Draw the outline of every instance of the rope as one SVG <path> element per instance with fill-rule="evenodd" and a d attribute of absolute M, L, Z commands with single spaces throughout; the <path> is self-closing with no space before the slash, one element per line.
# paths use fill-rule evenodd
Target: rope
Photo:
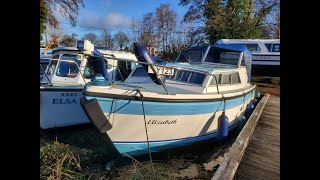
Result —
<path fill-rule="evenodd" d="M 135 90 L 139 93 L 142 104 L 142 107 L 144 119 L 145 129 L 147 140 L 149 154 L 151 165 L 154 178 L 155 180 L 156 178 L 155 172 L 152 159 L 150 147 L 148 134 L 145 115 L 144 105 L 143 96 L 139 89 Z"/>
<path fill-rule="evenodd" d="M 243 104 L 242 108 L 245 108 L 245 94 L 243 90 Z"/>
<path fill-rule="evenodd" d="M 224 102 L 224 106 L 223 111 L 225 111 L 226 105 L 226 101 L 224 95 L 222 93 L 222 97 Z"/>
<path fill-rule="evenodd" d="M 113 105 L 116 101 L 120 100 L 120 98 L 117 99 L 113 99 L 111 103 L 111 106 L 110 111 L 108 115 L 108 119 L 110 119 L 110 116 L 111 114 L 116 112 L 121 109 L 127 105 L 132 101 L 130 100 L 125 104 L 114 111 L 112 113 Z M 107 124 L 107 120 L 101 127 L 102 128 L 98 128 L 99 130 L 99 131 Z M 127 93 L 131 91 L 132 90 L 128 90 L 123 93 L 120 95 L 125 95 Z M 134 95 L 135 96 L 137 93 Z"/>
<path fill-rule="evenodd" d="M 151 153 L 149 140 L 147 127 L 146 122 L 146 120 L 144 106 L 143 96 L 140 90 L 138 89 L 134 90 L 134 91 L 128 90 L 122 94 L 120 95 L 130 94 L 136 91 L 137 92 L 133 95 L 131 96 L 136 96 L 138 93 L 140 96 L 140 97 L 142 105 L 143 114 L 144 118 L 145 130 L 147 140 L 149 156 L 151 164 L 153 175 L 155 180 L 156 179 L 157 179 L 155 174 L 155 170 L 153 164 L 152 157 Z M 110 114 L 116 112 L 127 105 L 132 101 L 130 99 L 128 102 L 117 109 L 113 111 L 112 112 L 113 104 L 113 103 L 121 99 L 119 98 L 117 99 L 113 99 L 111 105 L 111 109 L 108 116 L 110 117 Z M 127 93 L 130 92 L 131 91 L 131 93 Z"/>

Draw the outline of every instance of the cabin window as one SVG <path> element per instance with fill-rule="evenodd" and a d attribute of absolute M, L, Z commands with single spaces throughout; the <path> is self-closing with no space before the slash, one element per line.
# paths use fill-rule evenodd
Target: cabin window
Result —
<path fill-rule="evenodd" d="M 77 76 L 79 70 L 78 65 L 79 67 L 81 62 L 82 61 L 78 60 L 76 55 L 69 55 L 65 54 L 61 56 L 60 60 L 69 60 L 68 62 L 66 61 L 60 61 L 59 66 L 56 73 L 58 75 L 56 76 L 66 77 L 70 77 L 72 78 Z"/>
<path fill-rule="evenodd" d="M 84 78 L 88 79 L 92 79 L 94 77 L 95 73 L 91 63 L 90 64 L 88 60 L 86 66 L 84 70 L 84 75 L 83 73 L 84 77 Z"/>
<path fill-rule="evenodd" d="M 270 53 L 271 51 L 272 53 L 271 48 L 272 50 L 272 44 L 265 44 L 265 45 Z"/>
<path fill-rule="evenodd" d="M 174 75 L 170 76 L 166 76 L 167 78 L 172 80 L 184 82 L 189 83 L 195 84 L 202 85 L 203 82 L 206 76 L 205 74 L 198 73 L 189 71 L 179 70 L 175 70 L 174 73 Z"/>
<path fill-rule="evenodd" d="M 239 74 L 237 71 L 236 73 L 228 74 L 222 74 L 224 75 L 220 74 L 214 76 L 218 79 L 217 80 L 218 84 L 221 85 L 226 85 L 237 84 L 241 83 L 240 79 Z M 210 83 L 210 85 L 216 85 L 216 81 L 213 77 Z"/>
<path fill-rule="evenodd" d="M 200 62 L 201 61 L 203 52 L 201 51 L 192 51 L 188 52 L 190 58 L 190 62 Z"/>
<path fill-rule="evenodd" d="M 251 51 L 261 51 L 261 49 L 259 45 L 257 44 L 242 44 L 244 45 Z"/>
<path fill-rule="evenodd" d="M 180 80 L 183 74 L 183 71 L 179 70 L 181 71 L 176 71 L 175 75 L 173 79 L 176 80 Z"/>
<path fill-rule="evenodd" d="M 206 75 L 205 74 L 195 73 L 194 72 L 192 73 L 191 74 L 188 82 L 190 83 L 197 84 L 202 84 L 204 79 L 205 79 Z"/>
<path fill-rule="evenodd" d="M 271 44 L 265 44 L 269 52 L 280 52 L 280 44 L 273 44 L 269 43 Z"/>
<path fill-rule="evenodd" d="M 273 44 L 272 51 L 273 52 L 280 52 L 280 44 Z"/>
<path fill-rule="evenodd" d="M 216 51 L 214 48 L 210 48 L 210 49 L 204 61 L 204 62 L 215 63 L 220 63 L 220 52 Z"/>
<path fill-rule="evenodd" d="M 191 72 L 187 71 L 183 71 L 180 81 L 187 82 L 188 82 L 188 79 Z"/>
<path fill-rule="evenodd" d="M 239 52 L 232 52 L 222 51 L 215 48 L 210 48 L 210 49 L 204 61 L 204 62 L 213 63 L 229 64 L 232 65 L 238 65 L 238 63 L 241 53 Z"/>
<path fill-rule="evenodd" d="M 206 50 L 206 48 L 201 48 L 203 49 L 193 50 L 192 49 L 190 50 L 182 51 L 178 57 L 176 61 L 177 62 L 200 62 Z"/>
<path fill-rule="evenodd" d="M 53 75 L 58 61 L 54 60 L 52 60 L 49 67 L 47 71 L 47 75 Z"/>
<path fill-rule="evenodd" d="M 179 62 L 186 63 L 184 62 L 188 63 L 189 61 L 189 60 L 186 53 L 188 53 L 186 51 L 182 51 L 178 57 L 176 61 L 177 62 Z"/>
<path fill-rule="evenodd" d="M 214 76 L 211 81 L 210 85 L 216 85 L 216 81 L 219 83 L 217 84 L 221 84 L 221 74 L 216 74 L 218 75 L 213 75 L 217 78 L 215 80 Z"/>
<path fill-rule="evenodd" d="M 222 79 L 221 82 L 222 80 L 222 85 L 230 85 L 231 83 L 231 74 L 224 74 L 222 75 Z"/>
<path fill-rule="evenodd" d="M 40 67 L 41 65 L 40 70 L 40 74 L 44 74 L 44 72 L 45 72 L 50 61 L 50 59 L 40 59 Z"/>
<path fill-rule="evenodd" d="M 117 71 L 122 75 L 120 75 L 123 79 L 124 81 L 127 78 L 132 71 L 132 63 L 127 61 L 118 61 L 118 67 L 117 65 L 118 70 Z"/>
<path fill-rule="evenodd" d="M 231 76 L 231 84 L 236 84 L 241 83 L 239 74 L 237 71 L 236 73 L 232 73 Z"/>

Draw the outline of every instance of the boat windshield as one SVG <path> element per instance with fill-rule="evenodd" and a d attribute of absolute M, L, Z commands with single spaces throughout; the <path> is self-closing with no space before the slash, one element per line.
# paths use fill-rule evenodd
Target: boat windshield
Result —
<path fill-rule="evenodd" d="M 176 62 L 180 62 L 195 63 L 201 63 L 201 61 L 206 51 L 207 47 L 208 46 L 203 46 L 205 47 L 197 48 L 193 48 L 186 50 L 182 51 L 178 57 L 176 61 Z"/>
<path fill-rule="evenodd" d="M 59 68 L 58 66 L 57 72 L 57 76 L 67 77 L 72 76 L 77 76 L 79 69 L 78 67 L 81 64 L 81 60 L 77 59 L 77 56 L 75 55 L 63 54 L 60 58 L 60 60 L 71 60 L 75 62 L 72 62 L 60 61 Z M 73 63 L 76 62 L 77 64 Z M 77 65 L 78 63 L 78 66 Z"/>
<path fill-rule="evenodd" d="M 40 67 L 41 65 L 40 70 L 40 75 L 44 74 L 46 69 L 47 69 L 47 67 L 50 61 L 50 59 L 40 59 Z"/>
<path fill-rule="evenodd" d="M 210 48 L 210 49 L 206 57 L 205 58 L 204 62 L 207 63 L 214 63 L 225 64 L 234 65 L 238 65 L 239 60 L 241 57 L 241 53 L 239 52 L 231 52 L 227 51 L 219 50 L 215 48 Z"/>

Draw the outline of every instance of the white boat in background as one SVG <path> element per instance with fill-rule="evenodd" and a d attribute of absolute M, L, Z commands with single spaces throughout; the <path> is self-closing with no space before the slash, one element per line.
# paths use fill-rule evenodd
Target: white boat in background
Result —
<path fill-rule="evenodd" d="M 252 64 L 253 68 L 251 69 L 255 72 L 256 71 L 263 71 L 265 76 L 266 75 L 280 75 L 280 39 L 221 39 L 216 42 L 216 44 L 232 44 L 230 45 L 238 44 L 246 46 L 252 53 Z"/>
<path fill-rule="evenodd" d="M 68 126 L 73 125 L 88 123 L 90 122 L 80 105 L 80 98 L 83 97 L 82 92 L 84 85 L 92 80 L 98 81 L 124 81 L 127 77 L 126 73 L 134 68 L 136 59 L 132 53 L 124 53 L 119 51 L 95 50 L 93 45 L 89 41 L 78 41 L 77 47 L 60 47 L 52 49 L 52 58 L 47 67 L 40 85 L 40 128 L 44 129 Z M 131 60 L 130 64 L 125 64 L 125 66 L 113 58 L 121 58 Z M 40 66 L 40 70 L 44 70 Z"/>
<path fill-rule="evenodd" d="M 167 63 L 157 64 L 146 48 L 135 43 L 134 46 L 135 54 L 141 66 L 133 71 L 124 83 L 118 83 L 100 84 L 88 83 L 83 90 L 85 97 L 81 99 L 81 104 L 91 121 L 103 135 L 107 135 L 121 155 L 137 155 L 160 151 L 214 138 L 223 140 L 227 137 L 228 132 L 245 120 L 244 115 L 252 106 L 251 101 L 256 97 L 256 86 L 250 83 L 251 54 L 245 46 L 225 45 L 213 45 L 205 47 L 206 52 L 203 57 L 205 63 L 192 64 L 186 63 Z M 151 83 L 142 83 L 129 80 L 136 76 L 149 78 Z M 195 57 L 203 53 L 202 49 L 193 52 Z"/>

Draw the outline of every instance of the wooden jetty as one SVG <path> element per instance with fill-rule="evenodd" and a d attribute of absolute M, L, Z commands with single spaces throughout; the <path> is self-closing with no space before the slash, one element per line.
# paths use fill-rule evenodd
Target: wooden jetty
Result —
<path fill-rule="evenodd" d="M 275 96 L 270 96 L 270 94 L 265 94 L 257 106 L 243 129 L 226 155 L 213 177 L 212 180 L 216 180 L 220 179 L 227 180 L 236 179 L 243 180 L 241 179 L 251 180 L 264 179 L 269 180 L 280 179 L 280 98 Z"/>

